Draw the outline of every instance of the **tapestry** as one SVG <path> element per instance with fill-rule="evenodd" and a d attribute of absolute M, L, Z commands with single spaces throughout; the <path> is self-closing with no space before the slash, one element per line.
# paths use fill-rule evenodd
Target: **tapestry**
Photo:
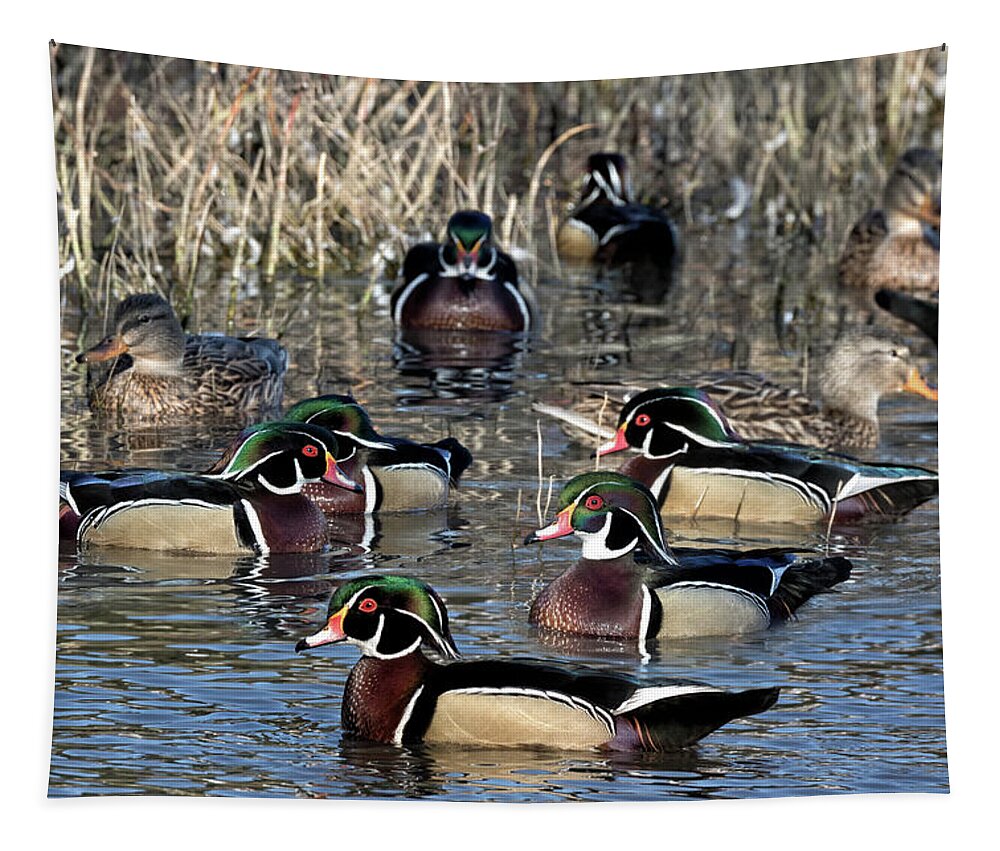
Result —
<path fill-rule="evenodd" d="M 657 800 L 948 790 L 940 613 L 936 377 L 945 47 L 809 65 L 667 77 L 511 84 L 375 79 L 231 65 L 51 43 L 61 322 L 61 422 L 56 680 L 49 795 L 210 795 L 527 802 Z"/>

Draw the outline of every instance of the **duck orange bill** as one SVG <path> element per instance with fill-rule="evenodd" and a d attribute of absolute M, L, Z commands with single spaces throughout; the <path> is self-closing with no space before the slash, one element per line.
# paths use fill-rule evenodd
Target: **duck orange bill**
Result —
<path fill-rule="evenodd" d="M 106 361 L 124 354 L 128 352 L 128 347 L 124 340 L 118 335 L 107 337 L 90 349 L 77 356 L 76 360 L 78 363 Z"/>
<path fill-rule="evenodd" d="M 342 641 L 347 639 L 342 627 L 343 620 L 348 610 L 348 606 L 344 607 L 330 617 L 325 627 L 320 631 L 297 642 L 294 651 L 298 653 L 304 650 Z"/>
<path fill-rule="evenodd" d="M 327 466 L 322 478 L 324 481 L 352 491 L 359 492 L 363 490 L 362 485 L 356 482 L 347 476 L 339 466 L 331 453 L 327 452 L 326 456 Z"/>
<path fill-rule="evenodd" d="M 922 203 L 918 212 L 918 218 L 922 221 L 934 227 L 940 227 L 940 199 L 936 200 L 928 197 Z"/>
<path fill-rule="evenodd" d="M 574 533 L 571 521 L 572 514 L 575 507 L 575 503 L 558 513 L 555 521 L 549 525 L 533 532 L 526 537 L 524 543 L 529 544 L 536 542 L 552 539 L 569 535 Z"/>
<path fill-rule="evenodd" d="M 610 441 L 600 446 L 596 451 L 596 456 L 600 457 L 620 451 L 628 449 L 629 445 L 625 435 L 627 423 L 623 423 L 616 433 L 614 438 Z"/>
<path fill-rule="evenodd" d="M 920 373 L 917 367 L 913 366 L 908 374 L 906 382 L 902 386 L 903 391 L 915 394 L 927 399 L 938 401 L 938 389 L 929 385 Z"/>

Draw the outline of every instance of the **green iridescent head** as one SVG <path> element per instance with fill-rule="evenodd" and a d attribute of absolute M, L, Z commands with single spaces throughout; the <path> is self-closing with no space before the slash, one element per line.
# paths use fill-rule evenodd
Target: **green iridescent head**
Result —
<path fill-rule="evenodd" d="M 597 471 L 576 476 L 565 485 L 559 497 L 559 509 L 554 523 L 527 536 L 526 544 L 574 534 L 584 540 L 584 557 L 598 560 L 617 558 L 641 545 L 651 557 L 668 562 L 674 561 L 666 542 L 655 497 L 644 485 L 619 473 Z"/>
<path fill-rule="evenodd" d="M 304 484 L 322 480 L 357 492 L 362 487 L 346 476 L 336 463 L 336 454 L 339 450 L 336 438 L 331 432 L 315 424 L 280 422 L 268 422 L 249 427 L 243 430 L 229 446 L 221 459 L 205 475 L 234 482 L 255 483 L 276 494 L 300 493 Z"/>
<path fill-rule="evenodd" d="M 329 603 L 327 624 L 320 632 L 299 641 L 296 646 L 297 651 L 346 640 L 359 646 L 364 655 L 380 658 L 396 658 L 409 654 L 425 644 L 444 658 L 455 658 L 459 655 L 449 631 L 447 612 L 442 600 L 429 585 L 413 578 L 398 576 L 365 576 L 347 582 L 336 590 Z"/>
<path fill-rule="evenodd" d="M 639 449 L 649 458 L 667 458 L 685 453 L 694 444 L 710 447 L 730 446 L 739 443 L 740 439 L 716 403 L 703 391 L 692 388 L 658 388 L 641 392 L 629 399 L 620 413 L 617 433 L 613 439 L 599 448 L 597 454 L 601 456 L 629 448 Z"/>
<path fill-rule="evenodd" d="M 466 210 L 455 213 L 448 222 L 446 240 L 441 249 L 441 259 L 447 274 L 468 278 L 488 276 L 498 257 L 492 239 L 493 227 L 491 218 L 482 212 Z"/>
<path fill-rule="evenodd" d="M 332 432 L 345 443 L 345 450 L 349 450 L 347 444 L 356 443 L 369 448 L 389 449 L 391 444 L 381 439 L 365 409 L 352 397 L 348 395 L 329 394 L 301 401 L 291 408 L 286 415 L 286 420 L 319 425 Z"/>

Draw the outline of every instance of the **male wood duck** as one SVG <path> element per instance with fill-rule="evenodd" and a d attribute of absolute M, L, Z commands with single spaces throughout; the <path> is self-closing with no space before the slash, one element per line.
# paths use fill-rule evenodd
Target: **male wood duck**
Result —
<path fill-rule="evenodd" d="M 878 445 L 880 434 L 878 408 L 881 398 L 894 393 L 911 393 L 937 402 L 939 391 L 928 384 L 912 360 L 909 348 L 890 337 L 871 331 L 844 334 L 825 357 L 817 381 L 817 400 L 798 389 L 782 385 L 755 374 L 713 372 L 686 377 L 682 383 L 707 392 L 720 407 L 735 430 L 746 439 L 787 442 L 829 449 L 846 448 L 872 448 Z M 597 423 L 605 398 L 619 400 L 626 388 L 620 386 L 608 388 L 591 387 L 590 394 L 570 410 L 537 402 L 533 407 L 564 422 L 567 431 L 574 437 L 610 439 L 615 432 L 610 423 Z M 628 386 L 630 395 L 647 387 Z"/>
<path fill-rule="evenodd" d="M 917 147 L 906 152 L 896 165 L 886 184 L 881 209 L 872 210 L 853 227 L 837 268 L 841 284 L 851 287 L 899 289 L 914 294 L 927 295 L 939 289 L 939 244 L 941 159 L 935 152 Z"/>
<path fill-rule="evenodd" d="M 662 516 L 689 518 L 719 518 L 752 523 L 813 522 L 829 519 L 844 522 L 905 514 L 938 493 L 938 473 L 918 467 L 867 464 L 851 457 L 809 447 L 748 441 L 740 437 L 708 394 L 693 388 L 663 388 L 644 391 L 631 398 L 622 409 L 614 438 L 596 451 L 599 457 L 629 448 L 639 449 L 643 454 L 626 462 L 618 471 L 648 486 L 660 503 Z"/>
<path fill-rule="evenodd" d="M 285 418 L 290 421 L 313 423 L 331 431 L 337 438 L 340 449 L 337 460 L 345 473 L 362 487 L 360 491 L 352 492 L 323 481 L 308 483 L 303 491 L 328 514 L 359 513 L 441 508 L 447 505 L 450 487 L 455 485 L 473 459 L 468 450 L 453 438 L 446 438 L 433 444 L 422 444 L 402 438 L 381 436 L 375 429 L 367 412 L 352 396 L 330 394 L 302 401 L 288 411 Z"/>
<path fill-rule="evenodd" d="M 928 299 L 919 298 L 900 291 L 888 289 L 880 289 L 875 294 L 875 302 L 880 307 L 896 317 L 915 326 L 936 344 L 938 336 L 938 324 L 939 304 L 936 296 Z"/>
<path fill-rule="evenodd" d="M 92 473 L 62 471 L 60 485 L 60 540 L 75 539 L 79 547 L 100 546 L 223 554 L 316 552 L 325 547 L 327 532 L 325 516 L 303 492 L 305 484 L 322 480 L 353 491 L 360 487 L 342 472 L 334 459 L 338 449 L 335 436 L 317 425 L 294 423 L 266 423 L 245 429 L 210 475 L 148 470 L 123 470 Z"/>
<path fill-rule="evenodd" d="M 168 416 L 191 416 L 224 413 L 265 413 L 280 408 L 287 362 L 287 351 L 275 341 L 261 338 L 235 338 L 218 335 L 186 335 L 169 303 L 157 294 L 138 294 L 129 296 L 117 305 L 113 318 L 114 332 L 76 358 L 78 363 L 112 362 L 108 375 L 90 391 L 90 406 L 97 411 L 106 411 L 137 419 L 156 419 Z"/>
<path fill-rule="evenodd" d="M 537 746 L 573 750 L 586 749 L 664 751 L 688 747 L 732 719 L 762 712 L 775 703 L 779 688 L 761 688 L 730 692 L 688 680 L 641 686 L 629 678 L 591 670 L 557 667 L 536 661 L 486 660 L 445 664 L 426 658 L 423 645 L 447 661 L 459 656 L 450 634 L 445 604 L 433 589 L 412 577 L 368 576 L 346 582 L 332 596 L 325 628 L 297 643 L 296 652 L 346 640 L 359 647 L 363 656 L 348 676 L 342 703 L 343 730 L 361 738 L 389 744 L 438 743 L 451 745 L 503 747 Z"/>
<path fill-rule="evenodd" d="M 411 248 L 404 259 L 403 280 L 391 294 L 390 305 L 394 324 L 400 329 L 425 329 L 527 332 L 532 328 L 533 309 L 519 287 L 517 268 L 512 258 L 494 245 L 492 219 L 482 212 L 467 210 L 456 213 L 449 219 L 445 243 L 421 243 Z"/>
<path fill-rule="evenodd" d="M 807 599 L 849 578 L 851 562 L 841 557 L 804 559 L 792 551 L 775 549 L 745 551 L 690 549 L 672 551 L 666 541 L 655 496 L 644 486 L 620 473 L 592 472 L 575 477 L 562 489 L 556 521 L 526 537 L 525 544 L 576 534 L 583 542 L 583 557 L 548 585 L 533 602 L 529 617 L 530 623 L 560 631 L 600 637 L 638 639 L 642 648 L 648 639 L 741 634 L 767 629 L 774 621 L 787 620 Z"/>
<path fill-rule="evenodd" d="M 629 175 L 625 158 L 618 153 L 596 153 L 589 157 L 580 201 L 560 227 L 557 234 L 557 251 L 562 260 L 572 263 L 595 263 L 606 268 L 637 263 L 650 265 L 662 275 L 668 277 L 680 256 L 679 241 L 674 225 L 663 211 L 633 202 Z"/>

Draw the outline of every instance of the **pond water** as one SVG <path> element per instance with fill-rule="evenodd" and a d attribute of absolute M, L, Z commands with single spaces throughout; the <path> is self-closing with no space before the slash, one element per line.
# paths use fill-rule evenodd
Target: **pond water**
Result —
<path fill-rule="evenodd" d="M 245 303 L 246 328 L 268 328 L 267 318 L 292 316 L 283 339 L 292 357 L 286 400 L 353 388 L 383 432 L 431 441 L 452 433 L 476 456 L 449 511 L 346 520 L 327 554 L 233 559 L 123 552 L 65 553 L 60 557 L 56 686 L 50 795 L 187 794 L 334 797 L 357 795 L 465 800 L 534 801 L 757 797 L 847 792 L 948 791 L 941 641 L 937 502 L 922 506 L 901 522 L 847 530 L 786 531 L 779 543 L 831 548 L 855 562 L 852 580 L 806 604 L 797 619 L 754 637 L 678 641 L 655 649 L 648 662 L 623 643 L 542 637 L 526 623 L 529 603 L 539 589 L 579 555 L 572 538 L 526 549 L 519 543 L 538 521 L 536 503 L 546 501 L 549 476 L 558 483 L 593 466 L 589 450 L 531 411 L 532 399 L 568 399 L 567 383 L 661 375 L 696 368 L 749 367 L 788 381 L 801 381 L 803 342 L 865 318 L 822 287 L 830 272 L 808 264 L 775 301 L 775 267 L 738 258 L 729 235 L 690 240 L 684 271 L 663 305 L 624 301 L 614 283 L 567 275 L 541 281 L 537 291 L 544 326 L 537 337 L 518 345 L 475 346 L 467 339 L 395 341 L 381 292 L 360 308 L 364 282 L 287 280 Z M 678 675 L 730 687 L 782 685 L 780 702 L 763 714 L 731 723 L 685 752 L 662 755 L 387 747 L 341 738 L 341 690 L 358 650 L 343 644 L 296 656 L 293 644 L 320 625 L 331 589 L 343 578 L 375 571 L 416 575 L 434 586 L 447 602 L 454 638 L 464 657 L 523 656 L 578 662 L 627 673 L 648 684 Z M 201 469 L 211 463 L 237 426 L 221 423 L 122 432 L 86 411 L 83 373 L 72 362 L 83 326 L 78 312 L 67 309 L 63 324 L 63 465 L 72 469 L 132 465 Z M 933 404 L 898 397 L 883 403 L 883 442 L 873 457 L 937 467 L 937 416 Z M 195 326 L 210 328 L 224 297 L 205 286 Z M 746 529 L 721 530 L 736 544 L 771 540 Z M 720 534 L 720 529 L 673 529 L 678 542 Z M 537 456 L 540 427 L 545 485 L 538 496 Z M 704 261 L 708 257 L 730 257 L 720 267 Z"/>

